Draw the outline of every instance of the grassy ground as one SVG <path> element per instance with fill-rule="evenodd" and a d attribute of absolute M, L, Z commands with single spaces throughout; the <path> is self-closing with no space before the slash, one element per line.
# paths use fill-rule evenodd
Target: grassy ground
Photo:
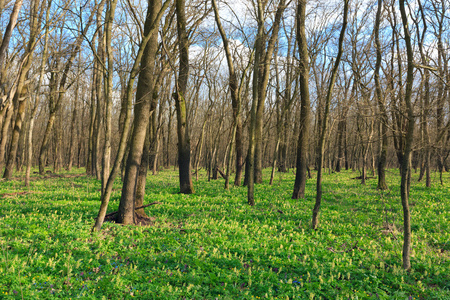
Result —
<path fill-rule="evenodd" d="M 147 214 L 156 218 L 154 226 L 142 227 L 126 227 L 110 223 L 105 224 L 102 232 L 92 235 L 90 229 L 99 207 L 99 181 L 82 175 L 82 170 L 76 170 L 78 177 L 36 177 L 29 188 L 24 188 L 21 181 L 0 182 L 0 299 L 76 299 L 260 299 L 450 299 L 450 175 L 445 173 L 446 187 L 438 185 L 438 176 L 433 174 L 433 187 L 428 189 L 413 176 L 411 198 L 413 241 L 412 270 L 409 274 L 401 269 L 402 229 L 402 209 L 400 201 L 398 171 L 390 170 L 388 178 L 390 192 L 376 191 L 376 179 L 370 179 L 365 187 L 351 177 L 360 175 L 349 171 L 325 176 L 320 228 L 314 232 L 309 227 L 314 198 L 315 179 L 308 180 L 306 200 L 291 200 L 294 174 L 278 174 L 274 186 L 269 186 L 267 180 L 256 188 L 256 207 L 246 205 L 246 187 L 223 190 L 223 180 L 208 182 L 205 174 L 195 183 L 196 195 L 177 195 L 178 180 L 176 171 L 166 169 L 156 176 L 148 176 L 146 203 L 159 201 L 163 204 L 146 208 Z M 120 182 L 116 184 L 109 211 L 117 210 L 120 196 Z M 269 178 L 269 170 L 265 171 L 265 179 Z"/>

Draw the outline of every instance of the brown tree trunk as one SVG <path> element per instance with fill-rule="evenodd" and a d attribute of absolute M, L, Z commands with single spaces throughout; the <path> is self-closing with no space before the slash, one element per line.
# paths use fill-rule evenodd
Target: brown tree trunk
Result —
<path fill-rule="evenodd" d="M 255 175 L 254 183 L 262 183 L 262 171 L 263 141 L 262 137 L 263 131 L 264 113 L 264 109 L 266 98 L 267 88 L 271 70 L 270 64 L 275 48 L 276 41 L 278 40 L 278 34 L 282 16 L 286 7 L 285 0 L 280 0 L 277 6 L 277 8 L 272 26 L 271 35 L 267 43 L 267 47 L 265 44 L 265 37 L 264 28 L 261 34 L 261 41 L 260 48 L 261 54 L 258 61 L 255 54 L 255 64 L 261 64 L 258 68 L 259 73 L 257 76 L 258 83 L 257 87 L 259 90 L 257 94 L 258 99 L 253 99 L 253 101 L 257 101 L 255 118 L 256 116 L 254 132 L 255 143 L 254 162 L 254 177 Z M 264 27 L 264 14 L 258 15 L 258 27 L 260 26 Z M 264 6 L 266 2 L 261 3 L 261 9 L 264 10 Z"/>
<path fill-rule="evenodd" d="M 157 2 L 150 6 L 145 25 L 145 35 L 142 39 L 138 52 L 129 77 L 126 92 L 126 99 L 127 107 L 124 119 L 124 126 L 119 143 L 119 147 L 115 161 L 106 185 L 105 190 L 101 198 L 101 205 L 99 211 L 98 216 L 94 225 L 91 231 L 100 231 L 102 225 L 104 221 L 110 198 L 114 181 L 119 173 L 124 154 L 126 149 L 128 136 L 130 129 L 131 110 L 133 94 L 134 84 L 136 78 L 139 73 L 140 67 L 145 66 L 144 61 L 140 64 L 144 54 L 151 55 L 145 61 L 150 67 L 154 66 L 151 62 L 154 58 L 147 47 L 150 40 L 153 42 L 152 51 L 155 47 L 155 40 L 157 37 L 157 31 L 159 27 L 159 22 L 165 10 L 169 4 L 167 0 L 151 23 L 149 20 L 155 12 L 154 8 L 158 6 Z M 134 198 L 131 198 L 131 203 L 121 204 L 128 210 L 128 206 L 132 206 L 132 211 L 131 213 L 127 211 L 127 214 L 132 214 L 133 216 L 126 215 L 128 221 L 134 221 Z M 134 166 L 132 167 L 136 169 L 138 167 Z"/>
<path fill-rule="evenodd" d="M 415 118 L 411 99 L 414 76 L 414 57 L 408 25 L 408 19 L 405 8 L 405 0 L 400 0 L 399 4 L 403 26 L 404 36 L 407 52 L 407 57 L 408 61 L 407 66 L 407 73 L 405 97 L 407 124 L 407 128 L 405 146 L 402 158 L 401 169 L 401 196 L 403 211 L 404 232 L 403 251 L 403 268 L 407 270 L 411 270 L 410 254 L 411 256 L 411 218 L 409 206 L 409 198 L 411 174 L 411 163 L 412 145 L 414 136 Z"/>
<path fill-rule="evenodd" d="M 296 176 L 294 185 L 294 189 L 292 197 L 294 199 L 305 198 L 305 189 L 307 177 L 306 171 L 307 169 L 307 158 L 309 139 L 310 117 L 309 75 L 309 61 L 308 46 L 306 38 L 306 0 L 300 0 L 298 3 L 296 18 L 297 26 L 297 38 L 300 60 L 300 95 L 301 99 L 300 114 L 300 122 L 299 135 L 297 149 Z"/>
<path fill-rule="evenodd" d="M 95 132 L 95 128 L 97 113 L 96 111 L 97 107 L 95 102 L 95 98 L 94 85 L 91 89 L 90 102 L 90 119 L 88 135 L 87 160 L 86 158 L 86 175 L 94 175 L 96 172 L 95 168 L 96 162 L 96 158 L 94 146 L 94 140 L 96 135 Z M 97 76 L 97 72 L 93 71 L 92 82 L 95 82 L 95 77 Z M 96 66 L 97 61 L 94 61 L 94 70 L 96 69 L 95 64 Z"/>
<path fill-rule="evenodd" d="M 32 14 L 33 16 L 30 21 L 30 34 L 26 49 L 23 58 L 23 64 L 20 70 L 16 92 L 14 96 L 13 103 L 14 107 L 17 112 L 9 150 L 8 157 L 3 178 L 8 180 L 11 179 L 16 158 L 19 141 L 20 136 L 25 115 L 26 104 L 27 84 L 24 83 L 28 76 L 28 72 L 32 64 L 34 47 L 37 41 L 37 35 L 38 25 L 43 13 L 39 14 L 38 15 L 39 1 L 35 0 L 32 4 Z"/>
<path fill-rule="evenodd" d="M 136 92 L 135 115 L 133 123 L 133 132 L 131 136 L 128 156 L 126 165 L 118 216 L 117 222 L 124 224 L 135 224 L 135 208 L 136 184 L 143 153 L 145 140 L 149 121 L 151 104 L 153 96 L 155 60 L 158 43 L 158 36 L 157 31 L 153 31 L 143 53 L 140 73 Z M 144 27 L 144 35 L 149 34 L 153 23 L 159 20 L 157 15 L 161 8 L 161 0 L 149 1 L 148 12 Z"/>
<path fill-rule="evenodd" d="M 240 186 L 243 166 L 243 149 L 242 132 L 241 109 L 241 105 L 240 88 L 238 88 L 237 76 L 236 74 L 228 39 L 226 35 L 220 20 L 219 13 L 215 0 L 212 0 L 212 4 L 214 9 L 215 17 L 216 22 L 223 41 L 228 66 L 229 74 L 229 84 L 232 102 L 233 120 L 235 128 L 234 133 L 235 131 L 234 137 L 236 145 L 236 174 L 234 184 L 236 186 Z"/>
<path fill-rule="evenodd" d="M 5 30 L 5 35 L 4 33 L 3 38 L 0 47 L 0 68 L 3 68 L 7 50 L 8 48 L 10 39 L 12 35 L 12 31 L 13 31 L 16 25 L 17 20 L 20 9 L 23 3 L 23 0 L 16 0 L 13 9 L 11 13 L 9 22 Z"/>
<path fill-rule="evenodd" d="M 430 166 L 430 150 L 431 146 L 429 133 L 428 128 L 428 118 L 430 106 L 430 71 L 426 68 L 422 72 L 423 76 L 422 80 L 423 84 L 423 91 L 421 96 L 422 110 L 421 124 L 423 136 L 424 148 L 423 159 L 424 157 L 424 164 L 426 179 L 426 187 L 431 187 Z M 418 46 L 420 51 L 422 64 L 426 66 L 428 62 L 423 48 L 427 29 L 427 19 L 420 0 L 418 3 L 423 23 L 422 26 L 422 33 L 420 33 L 420 27 L 418 22 L 415 18 L 413 19 L 416 26 Z"/>
<path fill-rule="evenodd" d="M 17 108 L 16 107 L 17 112 L 14 127 L 11 138 L 9 151 L 4 174 L 3 173 L 3 177 L 7 180 L 11 179 L 13 173 L 17 152 L 19 141 L 20 133 L 21 135 L 22 126 L 25 114 L 26 104 L 26 99 L 27 87 L 25 86 L 19 87 L 15 97 L 14 102 L 18 104 L 16 104 Z"/>
<path fill-rule="evenodd" d="M 325 138 L 327 127 L 328 117 L 332 93 L 339 66 L 343 51 L 343 45 L 344 37 L 347 25 L 348 9 L 349 4 L 349 0 L 345 0 L 344 4 L 343 21 L 339 39 L 338 53 L 332 70 L 328 88 L 327 95 L 325 101 L 325 109 L 320 130 L 319 143 L 319 160 L 316 189 L 316 198 L 315 205 L 313 209 L 312 220 L 312 229 L 317 229 L 319 221 L 319 215 L 321 203 L 322 191 L 323 151 L 324 153 Z"/>
<path fill-rule="evenodd" d="M 141 161 L 139 167 L 137 180 L 136 184 L 135 199 L 135 207 L 139 207 L 143 206 L 145 193 L 146 181 L 148 172 L 149 162 L 149 154 L 151 145 L 150 144 L 150 135 L 148 130 L 145 138 L 142 156 Z M 143 209 L 135 210 L 135 213 L 142 217 L 148 217 Z"/>
<path fill-rule="evenodd" d="M 180 53 L 179 64 L 179 70 L 178 79 L 176 85 L 176 92 L 174 96 L 176 106 L 177 118 L 178 150 L 179 181 L 180 185 L 180 193 L 186 194 L 190 194 L 194 193 L 194 189 L 191 176 L 190 133 L 188 124 L 186 104 L 186 94 L 189 71 L 189 43 L 186 26 L 187 22 L 185 12 L 185 0 L 176 0 L 177 29 L 178 35 L 178 45 Z"/>
<path fill-rule="evenodd" d="M 107 66 L 103 68 L 104 83 L 105 117 L 105 139 L 102 158 L 102 163 L 101 180 L 102 186 L 101 190 L 102 194 L 105 192 L 107 181 L 110 174 L 111 154 L 111 141 L 112 121 L 113 89 L 114 61 L 112 45 L 112 23 L 114 18 L 116 6 L 118 0 L 112 0 L 106 2 L 105 29 L 105 42 L 106 60 Z"/>
<path fill-rule="evenodd" d="M 377 189 L 384 190 L 388 188 L 386 181 L 386 163 L 387 159 L 388 139 L 387 132 L 388 134 L 388 119 L 385 104 L 384 98 L 381 87 L 379 75 L 381 67 L 382 51 L 380 42 L 379 37 L 379 32 L 383 2 L 383 0 L 378 0 L 378 4 L 374 31 L 375 35 L 376 53 L 375 77 L 376 95 L 380 116 L 381 129 L 380 134 L 380 151 L 378 157 L 378 180 Z"/>
<path fill-rule="evenodd" d="M 67 168 L 68 171 L 71 171 L 73 164 L 75 153 L 76 138 L 80 138 L 76 136 L 76 131 L 77 115 L 78 97 L 79 91 L 79 87 L 78 78 L 77 80 L 77 85 L 75 90 L 75 94 L 73 106 L 74 106 L 72 114 L 72 120 L 70 126 L 70 137 L 69 154 Z"/>

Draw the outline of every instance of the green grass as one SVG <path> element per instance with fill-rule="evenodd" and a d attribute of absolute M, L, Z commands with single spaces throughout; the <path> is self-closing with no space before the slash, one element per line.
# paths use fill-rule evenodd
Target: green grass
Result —
<path fill-rule="evenodd" d="M 1 299 L 132 299 L 260 299 L 450 299 L 450 188 L 439 186 L 437 175 L 433 175 L 433 185 L 429 190 L 416 181 L 418 174 L 414 174 L 411 190 L 412 230 L 412 271 L 408 273 L 401 269 L 402 229 L 402 209 L 400 200 L 398 171 L 390 170 L 388 176 L 390 192 L 376 191 L 376 179 L 370 179 L 365 187 L 351 178 L 360 175 L 349 171 L 324 176 L 324 191 L 319 230 L 310 230 L 310 221 L 315 193 L 315 179 L 308 180 L 305 200 L 291 200 L 294 174 L 277 174 L 274 186 L 268 186 L 269 170 L 265 170 L 265 182 L 255 188 L 256 207 L 246 205 L 246 187 L 223 189 L 223 180 L 207 182 L 205 173 L 195 185 L 196 195 L 179 195 L 177 172 L 168 169 L 148 178 L 145 203 L 159 201 L 163 204 L 146 208 L 147 214 L 156 218 L 154 225 L 145 227 L 123 226 L 111 223 L 104 224 L 102 232 L 91 235 L 90 230 L 99 207 L 99 181 L 82 175 L 83 170 L 74 170 L 80 177 L 66 178 L 43 178 L 36 175 L 29 188 L 24 188 L 21 181 L 0 182 L 0 294 Z M 120 181 L 117 181 L 108 211 L 117 210 L 120 197 Z M 450 176 L 446 173 L 444 179 L 448 186 Z"/>

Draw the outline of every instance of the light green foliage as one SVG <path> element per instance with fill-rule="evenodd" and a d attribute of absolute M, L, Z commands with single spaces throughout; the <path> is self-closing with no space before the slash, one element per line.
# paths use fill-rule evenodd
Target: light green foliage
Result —
<path fill-rule="evenodd" d="M 247 205 L 245 187 L 224 190 L 222 180 L 207 182 L 205 173 L 195 185 L 196 195 L 178 194 L 178 176 L 176 172 L 166 170 L 155 176 L 149 176 L 144 204 L 155 201 L 163 203 L 146 208 L 147 214 L 156 218 L 153 226 L 141 227 L 105 223 L 101 232 L 91 235 L 90 230 L 99 209 L 100 181 L 81 175 L 70 178 L 35 178 L 26 190 L 20 181 L 0 182 L 0 299 L 48 299 L 52 298 L 111 299 L 256 299 L 260 298 L 297 299 L 450 299 L 450 189 L 436 184 L 428 189 L 417 183 L 417 174 L 413 174 L 411 201 L 413 231 L 412 272 L 408 273 L 401 268 L 402 222 L 398 170 L 388 171 L 389 191 L 377 191 L 375 179 L 370 179 L 365 187 L 352 178 L 359 174 L 348 172 L 325 175 L 321 223 L 315 232 L 309 228 L 314 199 L 315 180 L 308 180 L 305 200 L 290 200 L 294 174 L 285 174 L 271 187 L 266 181 L 255 189 L 256 206 Z M 114 188 L 109 211 L 115 211 L 119 204 L 120 180 Z M 267 180 L 270 170 L 265 170 Z M 449 182 L 449 173 L 444 180 Z"/>

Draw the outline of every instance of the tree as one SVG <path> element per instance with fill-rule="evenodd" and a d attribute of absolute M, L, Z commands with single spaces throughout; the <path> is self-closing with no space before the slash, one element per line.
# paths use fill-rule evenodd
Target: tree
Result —
<path fill-rule="evenodd" d="M 102 160 L 102 174 L 101 178 L 102 182 L 102 194 L 104 192 L 110 171 L 111 149 L 112 106 L 113 90 L 113 59 L 114 61 L 112 45 L 112 25 L 115 13 L 117 2 L 117 0 L 112 0 L 106 2 L 106 18 L 104 28 L 105 26 L 105 44 L 107 60 L 107 66 L 104 67 L 104 96 L 106 104 L 105 111 L 105 138 L 103 155 Z"/>
<path fill-rule="evenodd" d="M 243 162 L 243 150 L 241 114 L 241 88 L 238 87 L 238 80 L 230 48 L 228 39 L 221 23 L 218 8 L 215 0 L 211 0 L 213 5 L 216 23 L 223 42 L 224 51 L 226 56 L 229 74 L 229 85 L 232 103 L 233 113 L 233 121 L 234 123 L 232 139 L 234 137 L 236 145 L 235 147 L 236 151 L 236 174 L 234 184 L 236 186 L 240 186 L 241 181 Z"/>
<path fill-rule="evenodd" d="M 157 38 L 157 30 L 163 14 L 169 5 L 170 1 L 165 1 L 159 10 L 157 2 L 149 6 L 147 16 L 144 26 L 144 35 L 140 44 L 133 66 L 129 75 L 126 92 L 126 107 L 119 147 L 112 169 L 105 187 L 105 190 L 101 197 L 101 203 L 98 215 L 95 223 L 92 229 L 94 231 L 100 231 L 105 218 L 112 190 L 113 184 L 120 170 L 120 165 L 123 159 L 127 145 L 127 141 L 131 125 L 130 123 L 133 92 L 135 80 L 139 73 L 146 64 L 152 62 L 155 56 L 144 59 L 145 55 L 149 55 L 150 48 L 147 48 L 148 44 L 152 39 L 153 44 Z M 131 180 L 128 184 L 131 188 L 126 188 L 124 179 L 125 192 L 132 192 L 131 196 L 127 195 L 122 199 L 121 197 L 122 220 L 134 224 L 134 191 Z M 127 163 L 127 168 L 132 167 L 132 174 L 136 176 L 139 165 Z M 139 139 L 140 146 L 143 147 L 143 141 Z M 129 170 L 127 181 L 131 179 Z M 135 149 L 134 152 L 136 152 L 140 149 Z M 140 137 L 142 140 L 142 131 Z M 124 193 L 124 187 L 121 192 Z M 129 160 L 133 159 L 129 156 Z M 139 102 L 134 105 L 139 105 Z M 140 148 L 141 152 L 144 149 Z"/>
<path fill-rule="evenodd" d="M 9 44 L 10 38 L 11 40 L 12 33 L 16 25 L 18 17 L 21 7 L 23 3 L 23 0 L 16 0 L 11 14 L 10 16 L 10 20 L 5 30 L 5 33 L 1 42 L 0 49 L 0 67 L 2 68 L 3 66 Z"/>
<path fill-rule="evenodd" d="M 69 52 L 70 54 L 62 69 L 62 74 L 60 80 L 55 68 L 51 74 L 50 83 L 50 93 L 48 103 L 50 112 L 40 150 L 39 159 L 39 174 L 44 174 L 47 155 L 50 139 L 50 135 L 54 126 L 57 114 L 62 105 L 67 88 L 72 84 L 68 84 L 69 75 L 75 59 L 78 53 L 81 49 L 82 42 L 93 20 L 94 14 L 91 14 L 86 23 L 85 27 L 83 27 L 80 33 L 76 38 L 73 44 L 69 45 Z M 57 68 L 60 65 L 62 57 L 57 55 L 51 67 Z M 94 12 L 97 8 L 95 6 Z"/>
<path fill-rule="evenodd" d="M 405 0 L 399 0 L 399 5 L 401 16 L 407 53 L 407 74 L 405 92 L 405 98 L 407 125 L 406 139 L 404 151 L 402 156 L 401 169 L 401 198 L 403 210 L 404 233 L 403 248 L 403 268 L 407 270 L 411 270 L 410 254 L 411 256 L 411 218 L 409 206 L 409 199 L 411 175 L 411 162 L 412 146 L 414 138 L 415 117 L 411 98 L 414 78 L 414 57 L 406 12 L 405 7 Z"/>
<path fill-rule="evenodd" d="M 333 89 L 343 50 L 343 46 L 345 31 L 346 31 L 348 14 L 349 0 L 345 0 L 344 5 L 343 17 L 343 21 L 339 39 L 338 51 L 331 74 L 331 76 L 329 80 L 329 84 L 325 101 L 325 108 L 324 115 L 322 120 L 319 139 L 319 146 L 320 150 L 319 155 L 319 161 L 317 177 L 316 190 L 316 199 L 312 217 L 312 223 L 311 227 L 314 229 L 317 229 L 319 220 L 319 214 L 321 202 L 322 192 L 322 178 L 323 154 L 324 150 L 325 138 L 327 127 L 328 117 Z"/>
<path fill-rule="evenodd" d="M 381 128 L 380 137 L 380 150 L 378 160 L 378 182 L 377 189 L 384 190 L 388 188 L 386 181 L 386 166 L 388 143 L 388 116 L 386 111 L 385 102 L 380 81 L 380 72 L 382 56 L 382 51 L 379 36 L 381 18 L 383 2 L 382 0 L 378 0 L 378 4 L 375 23 L 374 29 L 376 50 L 376 61 L 374 78 L 375 82 L 376 96 L 380 117 Z"/>
<path fill-rule="evenodd" d="M 186 93 L 188 81 L 189 69 L 189 41 L 186 28 L 187 24 L 185 10 L 185 0 L 176 0 L 175 6 L 176 6 L 178 40 L 178 49 L 180 54 L 179 63 L 179 72 L 176 84 L 176 90 L 173 96 L 175 101 L 177 117 L 178 151 L 179 180 L 180 184 L 180 192 L 186 194 L 190 194 L 194 193 L 194 188 L 192 183 L 190 150 L 190 135 L 187 116 L 186 103 Z"/>
<path fill-rule="evenodd" d="M 255 66 L 253 74 L 253 84 L 252 89 L 258 89 L 252 93 L 253 98 L 252 101 L 256 101 L 255 122 L 255 126 L 253 130 L 254 134 L 254 158 L 250 155 L 248 159 L 255 159 L 252 165 L 254 168 L 253 172 L 255 178 L 254 183 L 262 183 L 262 164 L 263 142 L 262 138 L 264 118 L 263 118 L 266 99 L 267 88 L 270 76 L 271 68 L 271 62 L 275 48 L 276 43 L 278 39 L 278 34 L 283 14 L 286 8 L 286 0 L 280 0 L 277 5 L 271 28 L 270 35 L 265 32 L 266 12 L 265 12 L 268 1 L 260 0 L 258 4 L 257 22 L 258 26 L 258 36 L 255 42 L 255 58 L 254 62 Z"/>
<path fill-rule="evenodd" d="M 149 35 L 149 39 L 143 51 L 142 57 L 141 68 L 136 93 L 136 102 L 134 108 L 135 114 L 133 124 L 133 131 L 131 136 L 128 156 L 126 164 L 125 173 L 122 190 L 122 194 L 119 207 L 117 222 L 124 224 L 135 224 L 135 206 L 136 184 L 143 153 L 145 140 L 147 133 L 150 115 L 150 111 L 153 94 L 154 82 L 155 59 L 158 46 L 158 37 L 156 24 L 159 24 L 159 13 L 162 7 L 162 2 L 159 0 L 154 1 L 149 1 L 148 11 L 144 26 L 144 36 Z"/>
<path fill-rule="evenodd" d="M 45 67 L 48 53 L 49 33 L 49 29 L 50 25 L 49 23 L 50 11 L 52 0 L 48 0 L 45 19 L 44 47 L 42 55 L 40 67 L 39 80 L 36 87 L 35 99 L 30 118 L 28 133 L 27 146 L 27 165 L 26 170 L 25 185 L 28 186 L 29 184 L 32 164 L 33 150 L 33 135 L 35 120 L 38 110 L 40 99 L 40 89 L 42 85 L 44 79 Z"/>
<path fill-rule="evenodd" d="M 39 2 L 35 0 L 32 4 L 30 24 L 30 34 L 26 49 L 22 58 L 22 65 L 19 72 L 16 91 L 13 101 L 14 108 L 16 111 L 16 116 L 13 133 L 11 138 L 9 152 L 4 174 L 3 177 L 8 180 L 11 179 L 16 158 L 20 135 L 22 130 L 23 123 L 25 116 L 27 93 L 28 86 L 25 82 L 28 76 L 28 73 L 31 67 L 33 58 L 33 53 L 37 42 L 37 38 L 40 20 L 42 18 L 43 8 L 39 15 Z"/>
<path fill-rule="evenodd" d="M 306 0 L 299 0 L 298 2 L 296 19 L 297 25 L 297 39 L 300 61 L 300 70 L 299 74 L 301 103 L 300 106 L 300 126 L 297 150 L 297 168 L 293 194 L 292 199 L 305 198 L 305 189 L 307 177 L 307 159 L 309 138 L 310 118 L 310 107 L 309 84 L 309 59 L 308 46 L 306 38 Z"/>

